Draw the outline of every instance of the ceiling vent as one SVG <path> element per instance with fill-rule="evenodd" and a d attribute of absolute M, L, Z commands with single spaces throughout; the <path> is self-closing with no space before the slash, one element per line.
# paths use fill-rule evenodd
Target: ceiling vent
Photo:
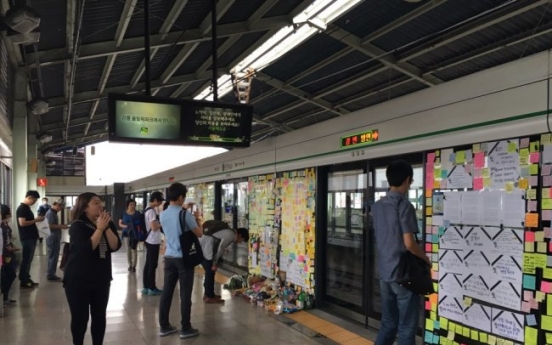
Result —
<path fill-rule="evenodd" d="M 17 5 L 7 10 L 5 18 L 5 22 L 8 27 L 17 32 L 23 34 L 28 34 L 37 28 L 40 24 L 41 18 L 39 13 L 32 8 L 28 6 L 24 5 Z"/>
<path fill-rule="evenodd" d="M 51 167 L 56 165 L 56 161 L 51 160 L 47 160 L 49 161 L 46 161 L 46 166 L 50 166 Z"/>
<path fill-rule="evenodd" d="M 40 98 L 36 98 L 30 101 L 29 104 L 29 109 L 33 114 L 37 115 L 41 115 L 47 113 L 49 110 L 49 105 L 48 101 L 45 100 Z"/>
<path fill-rule="evenodd" d="M 52 141 L 53 138 L 51 134 L 46 132 L 37 136 L 37 139 L 43 144 L 47 143 Z"/>

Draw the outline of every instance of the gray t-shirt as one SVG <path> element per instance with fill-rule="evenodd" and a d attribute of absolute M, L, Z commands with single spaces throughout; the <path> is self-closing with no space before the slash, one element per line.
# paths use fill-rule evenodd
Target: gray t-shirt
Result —
<path fill-rule="evenodd" d="M 397 270 L 401 256 L 406 250 L 404 243 L 403 235 L 407 233 L 418 233 L 418 228 L 416 214 L 413 206 L 402 193 L 390 191 L 387 196 L 377 201 L 372 207 L 372 216 L 378 256 L 378 267 L 380 279 L 385 282 L 393 282 L 397 280 Z"/>
<path fill-rule="evenodd" d="M 57 212 L 54 210 L 50 208 L 46 213 L 45 217 L 49 225 L 53 224 L 57 224 L 59 223 L 58 216 Z M 61 238 L 61 229 L 54 229 L 50 226 L 50 233 L 55 236 L 57 236 Z"/>

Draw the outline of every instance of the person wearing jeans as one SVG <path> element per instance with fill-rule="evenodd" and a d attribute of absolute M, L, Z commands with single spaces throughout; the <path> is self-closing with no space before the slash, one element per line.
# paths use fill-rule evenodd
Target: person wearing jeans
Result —
<path fill-rule="evenodd" d="M 378 268 L 380 275 L 380 282 L 382 309 L 381 326 L 374 345 L 391 345 L 397 340 L 397 345 L 415 345 L 415 339 L 420 311 L 420 297 L 397 283 L 399 263 L 402 255 L 407 251 L 421 258 L 429 265 L 430 261 L 414 237 L 418 231 L 417 221 L 415 211 L 413 206 L 406 197 L 413 179 L 413 170 L 410 164 L 402 159 L 391 163 L 385 171 L 390 188 L 388 194 L 376 202 L 372 207 L 372 213 L 377 252 L 379 257 Z"/>
<path fill-rule="evenodd" d="M 148 235 L 145 241 L 146 249 L 146 259 L 143 276 L 143 288 L 142 293 L 146 295 L 159 295 L 163 292 L 156 287 L 156 271 L 158 263 L 161 239 L 161 228 L 157 213 L 156 208 L 161 205 L 164 200 L 162 192 L 153 192 L 150 197 L 149 206 L 144 212 L 144 216 Z"/>
<path fill-rule="evenodd" d="M 180 234 L 185 231 L 192 231 L 197 237 L 201 238 L 202 234 L 202 230 L 197 224 L 193 216 L 188 210 L 182 211 L 190 213 L 185 218 L 185 229 L 182 229 L 180 223 L 180 215 L 187 191 L 186 187 L 180 183 L 173 183 L 167 190 L 167 198 L 170 202 L 170 206 L 161 214 L 160 219 L 166 238 L 167 247 L 164 258 L 165 259 L 164 270 L 164 287 L 161 295 L 159 309 L 159 322 L 160 328 L 159 335 L 162 337 L 167 336 L 177 331 L 176 327 L 170 325 L 169 316 L 172 300 L 177 281 L 180 283 L 180 297 L 181 325 L 180 338 L 183 339 L 193 337 L 199 335 L 199 331 L 191 326 L 191 309 L 192 303 L 191 298 L 194 279 L 194 268 L 185 267 L 183 260 L 182 251 L 180 244 Z"/>
<path fill-rule="evenodd" d="M 48 258 L 47 279 L 50 281 L 61 281 L 61 278 L 56 275 L 57 266 L 59 257 L 61 241 L 62 236 L 61 231 L 62 229 L 66 229 L 69 227 L 64 224 L 59 224 L 58 213 L 62 208 L 62 203 L 54 202 L 46 213 L 46 219 L 49 223 L 50 233 L 46 240 L 48 248 Z"/>
<path fill-rule="evenodd" d="M 16 277 L 16 257 L 15 253 L 19 250 L 13 243 L 12 229 L 9 225 L 12 217 L 11 210 L 7 205 L 2 204 L 0 207 L 1 220 L 0 227 L 2 238 L 2 243 L 3 247 L 2 254 L 2 261 L 0 281 L 1 293 L 3 297 L 3 301 L 4 305 L 11 305 L 17 302 L 9 298 L 9 294 L 12 284 Z"/>
<path fill-rule="evenodd" d="M 17 222 L 22 249 L 22 259 L 19 274 L 20 286 L 23 288 L 32 288 L 39 285 L 30 278 L 30 269 L 39 236 L 36 223 L 45 219 L 41 216 L 35 217 L 30 207 L 33 206 L 40 197 L 40 195 L 37 191 L 31 190 L 26 193 L 24 201 L 19 206 L 16 211 Z"/>

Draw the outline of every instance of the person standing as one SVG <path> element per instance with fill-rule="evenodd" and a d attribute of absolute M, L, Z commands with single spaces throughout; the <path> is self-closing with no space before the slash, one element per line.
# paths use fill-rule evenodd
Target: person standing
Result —
<path fill-rule="evenodd" d="M 127 248 L 127 261 L 129 266 L 128 269 L 129 272 L 136 272 L 137 258 L 137 249 L 138 241 L 133 230 L 132 229 L 140 225 L 139 213 L 136 209 L 136 202 L 133 198 L 126 201 L 126 209 L 123 213 L 122 217 L 119 221 L 119 226 L 123 229 L 122 236 L 124 241 Z"/>
<path fill-rule="evenodd" d="M 121 243 L 115 224 L 111 221 L 111 217 L 103 210 L 101 199 L 95 193 L 83 193 L 77 197 L 72 213 L 73 222 L 69 230 L 70 239 L 67 263 L 65 268 L 63 282 L 66 296 L 71 314 L 71 331 L 74 345 L 83 345 L 85 335 L 89 318 L 91 315 L 91 333 L 93 345 L 102 345 L 106 327 L 106 314 L 112 278 L 112 270 L 111 253 L 120 249 Z"/>
<path fill-rule="evenodd" d="M 39 284 L 33 281 L 30 276 L 30 269 L 39 236 L 36 223 L 44 220 L 44 216 L 37 216 L 36 219 L 30 207 L 34 205 L 40 197 L 39 193 L 34 190 L 29 190 L 26 194 L 24 201 L 19 206 L 16 211 L 17 221 L 20 239 L 23 251 L 22 254 L 22 260 L 19 273 L 20 285 L 23 288 L 32 288 L 38 286 Z"/>
<path fill-rule="evenodd" d="M 58 214 L 62 208 L 62 203 L 54 202 L 46 214 L 46 219 L 49 225 L 50 233 L 46 240 L 48 248 L 48 257 L 47 280 L 52 281 L 61 281 L 61 278 L 56 275 L 57 266 L 59 257 L 62 234 L 61 230 L 68 229 L 68 226 L 64 224 L 59 224 Z"/>
<path fill-rule="evenodd" d="M 0 225 L 3 243 L 1 275 L 0 279 L 1 285 L 1 292 L 3 296 L 3 301 L 4 305 L 16 304 L 16 300 L 9 299 L 9 294 L 12 284 L 16 277 L 16 253 L 19 249 L 14 246 L 13 239 L 12 230 L 9 224 L 12 216 L 10 208 L 6 205 L 1 205 L 1 210 L 0 211 L 2 219 Z"/>
<path fill-rule="evenodd" d="M 224 300 L 220 298 L 221 296 L 215 294 L 215 275 L 218 268 L 217 265 L 225 250 L 233 243 L 237 243 L 238 244 L 249 240 L 249 232 L 247 228 L 229 229 L 224 229 L 217 231 L 210 236 L 206 234 L 209 229 L 205 228 L 216 221 L 208 221 L 203 224 L 203 229 L 205 233 L 201 238 L 200 241 L 204 257 L 202 264 L 205 272 L 204 283 L 204 302 L 209 304 L 224 303 Z"/>
<path fill-rule="evenodd" d="M 146 259 L 143 276 L 143 288 L 142 293 L 146 295 L 159 295 L 163 292 L 156 285 L 156 271 L 158 263 L 161 239 L 161 227 L 156 209 L 161 205 L 164 200 L 162 192 L 153 192 L 150 197 L 149 202 L 149 206 L 144 213 L 146 227 L 148 235 L 145 241 L 146 251 Z"/>
<path fill-rule="evenodd" d="M 414 345 L 420 310 L 420 297 L 396 282 L 401 277 L 398 277 L 398 268 L 401 256 L 407 251 L 423 259 L 430 266 L 430 261 L 418 244 L 415 237 L 418 230 L 416 215 L 414 208 L 407 198 L 408 191 L 413 181 L 413 170 L 411 165 L 403 160 L 393 161 L 387 168 L 386 175 L 390 188 L 388 194 L 373 205 L 372 212 L 377 251 L 379 257 L 378 264 L 382 305 L 382 311 L 381 326 L 374 345 L 392 345 L 397 337 L 397 345 Z"/>
<path fill-rule="evenodd" d="M 45 216 L 48 211 L 51 207 L 49 204 L 49 199 L 45 197 L 42 200 L 42 204 L 38 207 L 37 211 L 37 215 L 41 216 Z"/>
<path fill-rule="evenodd" d="M 173 183 L 167 190 L 167 199 L 171 202 L 166 210 L 160 214 L 161 222 L 166 239 L 167 246 L 165 254 L 164 275 L 164 289 L 160 298 L 159 311 L 159 320 L 160 330 L 159 335 L 163 337 L 176 332 L 177 328 L 171 325 L 169 321 L 169 314 L 176 283 L 180 282 L 180 299 L 181 327 L 180 338 L 183 339 L 193 337 L 199 335 L 199 331 L 191 326 L 191 298 L 194 280 L 194 268 L 189 268 L 184 265 L 182 250 L 180 244 L 180 234 L 185 231 L 192 231 L 199 239 L 202 235 L 202 230 L 197 224 L 193 216 L 190 212 L 185 210 L 185 229 L 182 229 L 180 223 L 180 215 L 187 191 L 186 187 L 180 183 Z"/>

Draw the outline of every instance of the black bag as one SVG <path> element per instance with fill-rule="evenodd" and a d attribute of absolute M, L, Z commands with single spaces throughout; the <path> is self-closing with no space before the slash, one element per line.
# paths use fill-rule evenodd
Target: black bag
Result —
<path fill-rule="evenodd" d="M 430 269 L 426 262 L 409 251 L 407 251 L 401 256 L 398 269 L 398 276 L 397 283 L 417 295 L 427 295 L 435 292 L 431 275 Z"/>
<path fill-rule="evenodd" d="M 64 271 L 65 268 L 67 263 L 70 251 L 70 243 L 64 241 L 63 246 L 62 256 L 60 264 L 60 270 Z"/>
<path fill-rule="evenodd" d="M 204 259 L 202 249 L 198 238 L 189 228 L 186 232 L 186 224 L 185 219 L 187 211 L 181 210 L 179 215 L 180 225 L 181 226 L 180 243 L 183 256 L 184 265 L 188 268 L 193 268 L 198 265 L 201 264 Z"/>
<path fill-rule="evenodd" d="M 216 220 L 209 220 L 207 221 L 206 221 L 202 224 L 203 232 L 206 235 L 211 236 L 218 232 L 222 230 L 231 229 L 227 222 Z"/>

